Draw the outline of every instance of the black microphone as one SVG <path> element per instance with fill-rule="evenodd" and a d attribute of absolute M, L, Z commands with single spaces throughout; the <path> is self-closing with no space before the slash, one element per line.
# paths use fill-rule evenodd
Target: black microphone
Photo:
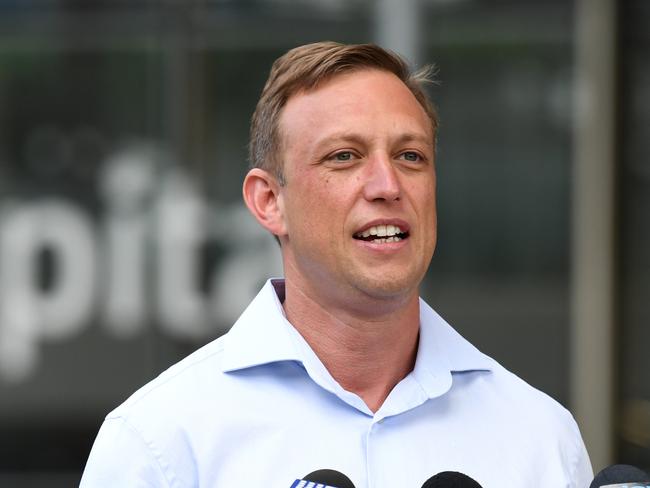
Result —
<path fill-rule="evenodd" d="M 320 469 L 306 475 L 303 479 L 295 481 L 290 488 L 355 488 L 355 487 L 351 480 L 344 474 L 338 471 L 330 469 Z"/>
<path fill-rule="evenodd" d="M 482 486 L 476 481 L 470 477 L 462 473 L 449 471 L 441 472 L 427 479 L 422 486 L 422 488 L 482 488 Z"/>
<path fill-rule="evenodd" d="M 630 465 L 619 464 L 609 466 L 600 471 L 595 477 L 589 488 L 650 488 L 650 476 L 642 470 Z"/>

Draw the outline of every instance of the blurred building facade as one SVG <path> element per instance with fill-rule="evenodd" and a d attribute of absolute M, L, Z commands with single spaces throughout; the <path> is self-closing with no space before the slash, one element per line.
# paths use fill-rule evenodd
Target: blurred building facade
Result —
<path fill-rule="evenodd" d="M 417 65 L 435 63 L 439 83 L 430 89 L 441 116 L 438 155 L 439 244 L 422 293 L 446 319 L 477 346 L 575 412 L 594 453 L 595 470 L 610 462 L 624 462 L 650 469 L 650 373 L 645 354 L 650 342 L 650 89 L 650 4 L 641 0 L 594 2 L 596 12 L 586 12 L 581 1 L 389 0 L 95 0 L 0 0 L 0 487 L 74 486 L 104 415 L 145 382 L 193 350 L 226 332 L 267 277 L 281 275 L 280 255 L 274 240 L 258 228 L 241 203 L 249 120 L 272 61 L 289 48 L 312 41 L 377 42 L 406 55 Z M 584 321 L 576 312 L 584 289 L 580 276 L 603 263 L 588 261 L 585 273 L 576 264 L 591 246 L 589 229 L 581 232 L 583 185 L 594 194 L 601 184 L 612 194 L 605 200 L 610 274 L 603 278 L 609 310 L 595 347 L 605 347 L 607 357 L 582 360 Z M 583 53 L 580 21 L 593 13 L 611 28 L 611 90 L 594 100 L 584 96 Z M 590 163 L 579 166 L 580 148 L 591 144 L 579 133 L 584 102 L 598 122 L 603 105 L 613 110 L 590 134 L 606 133 L 612 152 L 604 158 L 612 179 L 590 182 Z M 596 360 L 607 369 L 588 378 L 605 396 L 582 389 L 581 377 Z M 598 425 L 580 405 L 607 403 L 605 425 Z"/>

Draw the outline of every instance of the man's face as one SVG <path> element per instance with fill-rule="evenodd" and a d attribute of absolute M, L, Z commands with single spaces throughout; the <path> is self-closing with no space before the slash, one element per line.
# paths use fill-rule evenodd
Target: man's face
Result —
<path fill-rule="evenodd" d="M 304 289 L 311 288 L 338 299 L 358 297 L 359 293 L 374 298 L 409 296 L 416 292 L 432 257 L 436 241 L 434 146 L 430 120 L 411 92 L 395 75 L 380 70 L 368 69 L 337 75 L 313 91 L 298 93 L 289 99 L 281 115 L 279 125 L 286 185 L 281 187 L 279 201 L 284 221 L 285 234 L 281 236 L 286 276 Z"/>

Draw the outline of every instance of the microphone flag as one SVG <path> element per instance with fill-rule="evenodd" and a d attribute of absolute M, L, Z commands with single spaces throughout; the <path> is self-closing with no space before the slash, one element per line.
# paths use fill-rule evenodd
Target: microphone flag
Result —
<path fill-rule="evenodd" d="M 332 486 L 321 483 L 306 480 L 296 479 L 290 488 L 338 488 Z"/>
<path fill-rule="evenodd" d="M 613 484 L 603 485 L 599 488 L 650 488 L 650 480 L 649 482 L 642 482 L 644 483 L 635 482 L 619 483 Z"/>

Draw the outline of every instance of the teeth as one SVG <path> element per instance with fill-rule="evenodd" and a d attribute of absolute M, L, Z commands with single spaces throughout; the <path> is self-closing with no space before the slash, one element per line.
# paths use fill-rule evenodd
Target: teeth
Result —
<path fill-rule="evenodd" d="M 397 236 L 390 236 L 392 237 L 374 239 L 372 242 L 381 244 L 386 243 L 397 242 L 402 240 L 403 239 Z"/>
<path fill-rule="evenodd" d="M 395 237 L 399 234 L 403 233 L 400 227 L 388 224 L 390 225 L 383 225 L 373 226 L 359 234 L 360 236 L 365 238 L 370 236 L 389 237 Z"/>

